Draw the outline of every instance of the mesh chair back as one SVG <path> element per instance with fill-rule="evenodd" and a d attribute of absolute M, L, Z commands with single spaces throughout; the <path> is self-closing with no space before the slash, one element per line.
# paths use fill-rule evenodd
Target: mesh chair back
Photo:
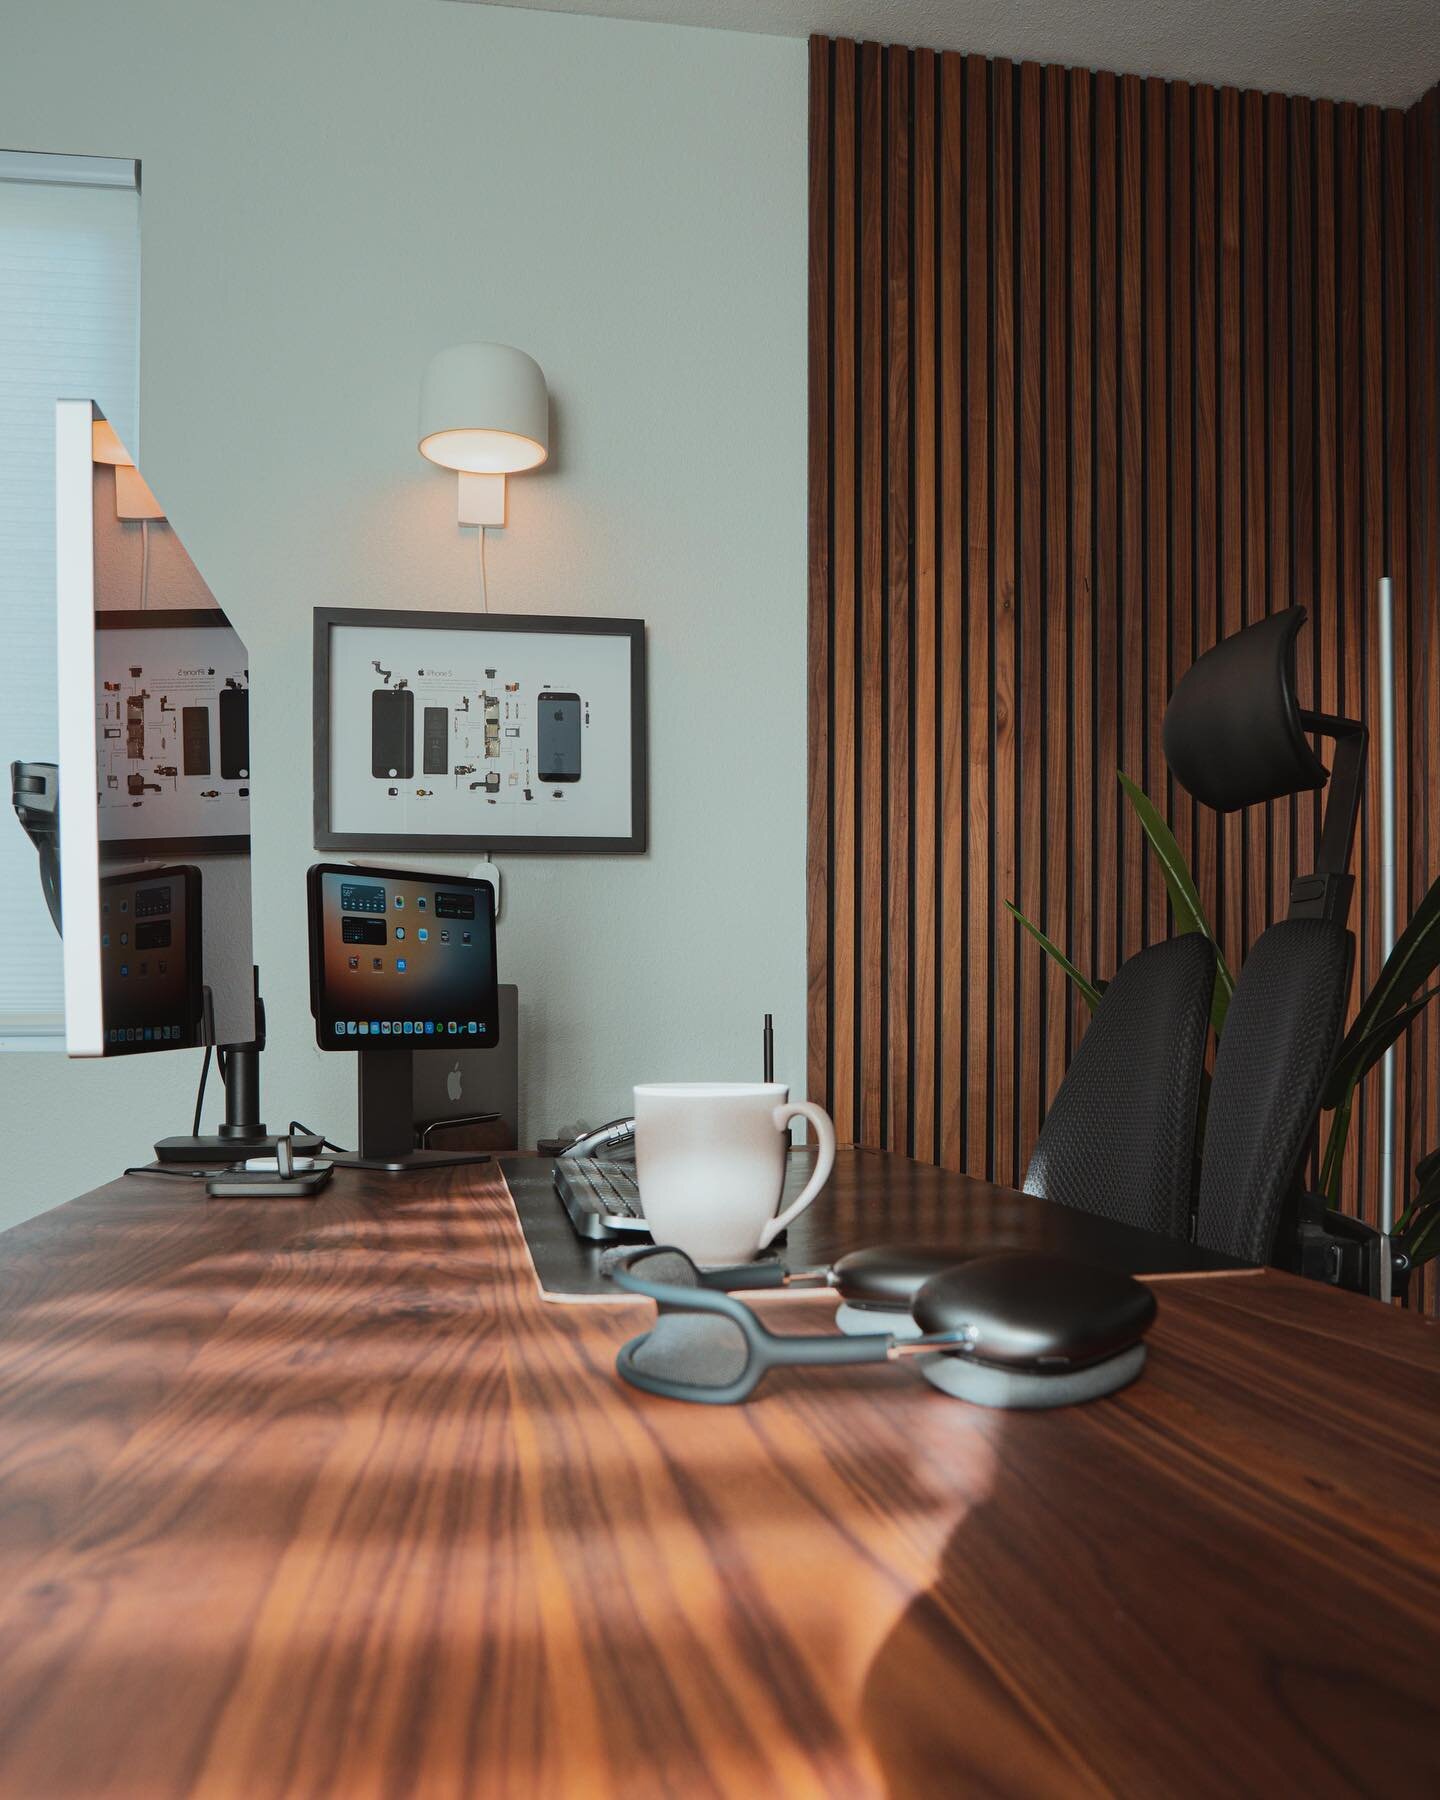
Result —
<path fill-rule="evenodd" d="M 1255 941 L 1237 981 L 1215 1062 L 1207 1118 L 1197 1217 L 1197 1238 L 1204 1246 L 1257 1262 L 1270 1260 L 1283 1200 L 1289 1192 L 1318 1113 L 1320 1096 L 1341 1033 L 1354 940 L 1338 922 L 1326 919 L 1291 919 L 1271 926 Z"/>
<path fill-rule="evenodd" d="M 1190 933 L 1149 947 L 1129 959 L 1110 982 L 1047 1114 L 1025 1178 L 1024 1191 L 1128 1224 L 1182 1238 L 1189 1236 L 1197 1115 L 1215 968 L 1213 945 L 1202 934 Z"/>

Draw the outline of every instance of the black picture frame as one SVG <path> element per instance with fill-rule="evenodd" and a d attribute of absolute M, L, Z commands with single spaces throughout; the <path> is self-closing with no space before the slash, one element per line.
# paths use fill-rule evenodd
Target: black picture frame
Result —
<path fill-rule="evenodd" d="M 405 609 L 315 607 L 313 633 L 313 838 L 316 849 L 428 853 L 560 855 L 644 853 L 648 848 L 648 750 L 645 622 L 635 619 L 557 615 L 484 614 Z M 603 636 L 628 639 L 630 651 L 630 832 L 623 836 L 506 836 L 444 832 L 370 832 L 335 830 L 331 824 L 330 737 L 331 631 L 340 626 L 379 632 L 390 629 Z"/>

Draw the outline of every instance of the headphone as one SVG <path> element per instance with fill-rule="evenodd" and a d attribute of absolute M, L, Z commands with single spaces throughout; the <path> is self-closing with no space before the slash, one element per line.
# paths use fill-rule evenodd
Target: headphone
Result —
<path fill-rule="evenodd" d="M 791 1273 L 778 1264 L 701 1271 L 683 1251 L 667 1246 L 646 1246 L 618 1256 L 606 1271 L 617 1286 L 655 1301 L 658 1317 L 650 1330 L 622 1346 L 616 1370 L 630 1385 L 663 1397 L 720 1405 L 746 1400 L 772 1368 L 848 1365 L 913 1358 L 925 1380 L 953 1397 L 992 1407 L 1037 1409 L 1077 1403 L 1117 1391 L 1138 1377 L 1147 1355 L 1143 1339 L 1157 1312 L 1154 1295 L 1132 1277 L 1055 1255 L 1026 1252 L 997 1253 L 931 1273 L 915 1289 L 905 1329 L 849 1335 L 776 1335 L 729 1291 L 805 1284 L 844 1287 L 846 1257 L 830 1269 Z M 916 1252 L 898 1251 L 857 1252 L 870 1291 L 887 1269 L 897 1282 L 912 1277 Z"/>

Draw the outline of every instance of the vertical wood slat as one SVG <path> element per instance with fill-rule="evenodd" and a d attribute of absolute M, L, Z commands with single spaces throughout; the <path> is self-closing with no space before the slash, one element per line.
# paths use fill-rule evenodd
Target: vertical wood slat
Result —
<path fill-rule="evenodd" d="M 1268 354 L 1266 304 L 1266 152 L 1264 96 L 1249 91 L 1242 96 L 1242 197 L 1241 350 L 1244 419 L 1241 497 L 1244 514 L 1244 623 L 1255 623 L 1267 613 L 1268 542 L 1270 523 L 1267 416 Z M 1242 943 L 1254 942 L 1269 920 L 1269 863 L 1272 808 L 1250 808 L 1245 814 L 1245 914 L 1237 924 Z"/>
<path fill-rule="evenodd" d="M 1113 76 L 1102 72 L 1094 77 L 1092 327 L 1093 361 L 1092 413 L 1094 526 L 1093 559 L 1095 635 L 1095 896 L 1098 969 L 1112 971 L 1120 960 L 1120 907 L 1119 814 L 1122 801 L 1116 776 L 1120 761 L 1118 672 L 1122 650 L 1117 612 L 1118 516 L 1117 262 L 1116 257 L 1117 82 Z"/>
<path fill-rule="evenodd" d="M 1170 646 L 1170 684 L 1172 688 L 1192 660 L 1194 636 L 1193 478 L 1192 275 L 1192 90 L 1183 86 L 1172 89 L 1170 132 L 1170 457 L 1167 510 L 1170 523 L 1170 578 L 1167 629 Z M 1193 867 L 1195 806 L 1189 795 L 1172 782 L 1172 827 L 1182 854 Z"/>
<path fill-rule="evenodd" d="M 1170 572 L 1166 496 L 1169 443 L 1168 370 L 1168 145 L 1169 111 L 1167 83 L 1151 79 L 1144 84 L 1144 317 L 1145 451 L 1143 506 L 1146 547 L 1144 600 L 1148 639 L 1143 711 L 1147 718 L 1143 782 L 1147 792 L 1166 816 L 1173 815 L 1170 780 L 1161 742 L 1163 715 L 1153 696 L 1170 692 L 1167 600 Z M 1143 940 L 1149 944 L 1165 936 L 1170 930 L 1167 892 L 1159 859 L 1141 852 L 1140 859 L 1147 872 Z"/>
<path fill-rule="evenodd" d="M 1119 302 L 1117 526 L 1117 616 L 1120 645 L 1119 695 L 1120 739 L 1118 765 L 1133 779 L 1144 785 L 1146 594 L 1143 562 L 1144 522 L 1142 512 L 1144 477 L 1141 416 L 1144 321 L 1142 316 L 1141 83 L 1137 77 L 1125 76 L 1119 87 L 1118 228 Z M 1141 834 L 1129 804 L 1120 804 L 1117 781 L 1116 801 L 1120 832 L 1117 847 L 1124 873 L 1120 956 L 1127 957 L 1144 947 L 1146 864 Z"/>
<path fill-rule="evenodd" d="M 1187 662 L 1217 640 L 1218 525 L 1216 450 L 1218 438 L 1216 403 L 1216 92 L 1203 84 L 1193 89 L 1191 190 L 1192 194 L 1191 256 L 1192 356 L 1191 449 L 1194 502 L 1190 538 L 1193 574 L 1193 606 Z M 1214 810 L 1200 805 L 1194 809 L 1193 871 L 1206 914 L 1224 943 L 1226 926 L 1219 907 L 1218 820 Z"/>
<path fill-rule="evenodd" d="M 1072 890 L 1074 905 L 1067 954 L 1086 970 L 1100 968 L 1095 868 L 1095 785 L 1093 519 L 1093 364 L 1091 187 L 1093 167 L 1092 77 L 1085 71 L 1070 72 L 1070 170 L 1071 442 L 1070 585 L 1074 617 L 1071 698 L 1074 816 Z M 1083 1001 L 1076 997 L 1071 1008 L 1072 1042 L 1082 1035 L 1086 1016 Z"/>
<path fill-rule="evenodd" d="M 1015 1177 L 1015 1055 L 1019 1022 L 1016 983 L 1016 933 L 1003 902 L 1016 894 L 1016 840 L 1018 781 L 1016 718 L 1018 672 L 1016 658 L 1016 440 L 1015 328 L 1016 324 L 1014 111 L 1015 65 L 1001 62 L 992 65 L 991 183 L 993 202 L 991 241 L 992 353 L 992 555 L 991 559 L 992 711 L 992 878 L 989 925 L 992 948 L 990 1174 L 1001 1185 L 1011 1185 Z"/>
<path fill-rule="evenodd" d="M 913 1084 L 910 995 L 911 845 L 911 582 L 910 103 L 911 59 L 906 51 L 892 47 L 885 52 L 886 135 L 885 162 L 887 237 L 884 245 L 886 298 L 887 509 L 888 560 L 886 607 L 888 742 L 884 879 L 888 882 L 886 975 L 888 1112 L 886 1140 L 905 1145 L 910 1139 L 910 1100 Z"/>
<path fill-rule="evenodd" d="M 1242 493 L 1242 387 L 1240 94 L 1233 88 L 1219 91 L 1217 210 L 1217 386 L 1218 427 L 1216 441 L 1219 560 L 1217 636 L 1228 636 L 1241 629 L 1246 621 Z M 1233 968 L 1241 963 L 1245 946 L 1247 819 L 1244 811 L 1220 819 L 1222 891 L 1220 913 L 1223 924 L 1222 947 Z"/>
<path fill-rule="evenodd" d="M 941 728 L 941 932 L 944 1005 L 941 1017 L 939 1162 L 957 1171 L 964 1161 L 962 1111 L 966 1104 L 964 1032 L 966 1009 L 984 989 L 965 985 L 963 895 L 967 814 L 972 791 L 965 758 L 963 657 L 959 652 L 964 633 L 962 519 L 965 454 L 962 403 L 962 338 L 958 323 L 963 302 L 964 242 L 961 166 L 963 64 L 956 54 L 941 57 L 940 174 L 941 261 L 940 266 L 940 506 L 940 639 L 942 650 L 939 712 Z"/>
<path fill-rule="evenodd" d="M 1073 654 L 1068 585 L 1068 507 L 1067 355 L 1069 267 L 1066 240 L 1068 161 L 1065 71 L 1053 66 L 1045 71 L 1044 104 L 1044 445 L 1045 467 L 1043 514 L 1045 572 L 1042 627 L 1047 650 L 1045 692 L 1046 731 L 1043 794 L 1036 815 L 1043 818 L 1043 913 L 1049 930 L 1061 944 L 1069 940 L 1069 888 L 1072 852 L 1069 770 L 1070 734 L 1068 691 Z M 1050 960 L 1044 958 L 1046 1053 L 1043 1071 L 1037 1067 L 1041 1106 L 1059 1087 L 1070 1053 L 1070 983 Z"/>
<path fill-rule="evenodd" d="M 1018 880 L 1010 892 L 1028 918 L 1043 917 L 1041 859 L 1046 850 L 1043 832 L 1046 730 L 1045 602 L 1042 551 L 1045 499 L 1041 429 L 1043 304 L 1041 212 L 1042 71 L 1036 62 L 1020 66 L 1016 103 L 1019 156 L 1016 170 L 1017 274 L 1016 334 L 1018 469 L 1016 493 L 1018 554 L 1015 616 L 1018 647 L 1015 717 Z M 1046 1012 L 1042 961 L 1020 950 L 1016 925 L 1002 912 L 998 924 L 1015 944 L 1018 958 L 1018 1009 L 1011 1033 L 1016 1052 L 1018 1136 L 1016 1155 L 1038 1135 L 1046 1061 Z"/>
<path fill-rule="evenodd" d="M 914 852 L 912 986 L 914 1065 L 911 1141 L 895 1143 L 926 1162 L 936 1160 L 938 1146 L 935 1137 L 937 1006 L 937 919 L 935 901 L 937 826 L 936 758 L 939 658 L 936 652 L 936 494 L 935 147 L 936 59 L 931 51 L 914 52 L 913 229 L 913 469 L 914 659 L 912 670 L 913 753 L 912 790 Z"/>
<path fill-rule="evenodd" d="M 1096 976 L 1173 928 L 1160 882 L 1113 778 L 1125 766 L 1168 812 L 1232 961 L 1286 907 L 1290 877 L 1315 852 L 1316 805 L 1277 805 L 1219 823 L 1169 782 L 1158 732 L 1167 690 L 1199 651 L 1244 623 L 1298 602 L 1311 610 L 1300 684 L 1315 704 L 1374 715 L 1373 597 L 1380 572 L 1394 576 L 1400 609 L 1400 757 L 1416 783 L 1405 806 L 1401 913 L 1419 901 L 1440 855 L 1440 785 L 1431 761 L 1439 713 L 1440 442 L 1440 93 L 1403 116 L 1392 111 L 817 39 L 811 42 L 808 920 L 808 1078 L 847 1140 L 872 1141 L 1010 1182 L 1022 1176 L 1045 1108 L 1085 1027 L 1084 1007 L 1005 910 L 1014 900 Z M 1402 1166 L 1440 1138 L 1440 1019 L 1413 1032 L 1402 1053 Z M 1379 965 L 1377 770 L 1371 769 L 1357 861 L 1358 992 Z M 1370 1217 L 1378 1213 L 1378 1112 L 1368 1094 L 1346 1170 Z"/>
<path fill-rule="evenodd" d="M 860 214 L 859 231 L 860 411 L 858 432 L 860 601 L 857 628 L 856 734 L 859 774 L 857 825 L 860 896 L 856 955 L 860 998 L 858 1042 L 859 1086 L 857 1136 L 866 1144 L 883 1141 L 882 1101 L 885 1085 L 884 992 L 886 973 L 882 929 L 884 686 L 883 611 L 884 492 L 886 481 L 884 402 L 882 183 L 883 161 L 880 46 L 867 42 L 860 47 Z"/>
<path fill-rule="evenodd" d="M 990 1059 L 988 1019 L 994 1000 L 989 942 L 991 725 L 990 638 L 990 364 L 988 282 L 972 274 L 965 287 L 965 403 L 964 434 L 966 515 L 965 591 L 968 602 L 964 624 L 967 672 L 966 830 L 964 847 L 967 869 L 965 1062 L 956 1079 L 966 1107 L 965 1162 L 971 1173 L 986 1174 L 990 1168 Z M 991 228 L 988 149 L 991 126 L 989 64 L 977 57 L 967 58 L 964 73 L 964 188 L 967 247 L 974 250 L 974 267 L 986 267 Z"/>

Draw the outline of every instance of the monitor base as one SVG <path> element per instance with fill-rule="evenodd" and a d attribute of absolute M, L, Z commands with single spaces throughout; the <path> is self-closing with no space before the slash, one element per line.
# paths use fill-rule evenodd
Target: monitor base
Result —
<path fill-rule="evenodd" d="M 336 1168 L 354 1168 L 395 1174 L 423 1172 L 434 1169 L 489 1163 L 493 1159 L 490 1152 L 454 1152 L 411 1150 L 390 1155 L 354 1153 L 325 1153 Z"/>
<path fill-rule="evenodd" d="M 281 1137 L 259 1130 L 254 1135 L 228 1136 L 209 1134 L 170 1137 L 158 1141 L 154 1146 L 156 1161 L 163 1164 L 195 1162 L 210 1163 L 231 1163 L 259 1156 L 274 1156 Z M 297 1134 L 290 1140 L 296 1156 L 315 1157 L 324 1155 L 322 1138 Z"/>

